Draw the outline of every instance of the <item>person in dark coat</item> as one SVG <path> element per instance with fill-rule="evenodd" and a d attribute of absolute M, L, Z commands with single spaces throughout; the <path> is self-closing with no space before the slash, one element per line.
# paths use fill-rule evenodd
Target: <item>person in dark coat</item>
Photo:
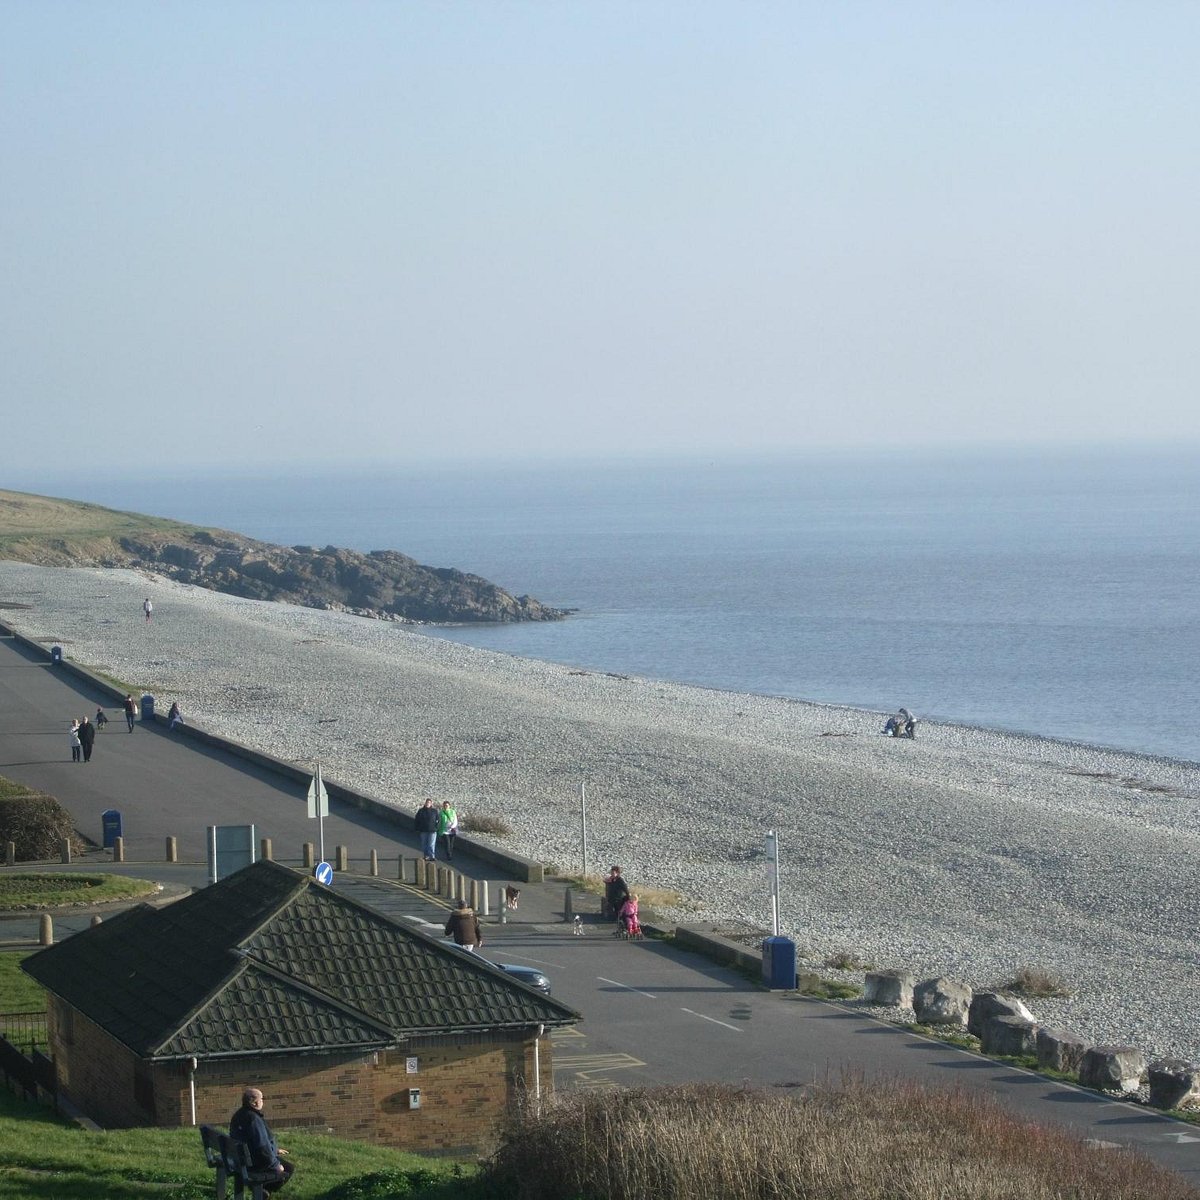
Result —
<path fill-rule="evenodd" d="M 230 1137 L 245 1144 L 249 1149 L 252 1169 L 259 1172 L 273 1172 L 277 1178 L 263 1182 L 264 1191 L 273 1192 L 283 1187 L 291 1177 L 294 1169 L 293 1164 L 281 1160 L 280 1155 L 286 1155 L 286 1151 L 279 1148 L 269 1125 L 263 1115 L 263 1093 L 258 1088 L 248 1087 L 243 1093 L 241 1107 L 233 1114 L 229 1129 Z"/>
<path fill-rule="evenodd" d="M 483 941 L 479 919 L 475 912 L 463 900 L 458 899 L 445 927 L 445 934 L 452 937 L 459 946 L 473 952 L 482 945 Z"/>
<path fill-rule="evenodd" d="M 629 896 L 629 889 L 619 866 L 613 865 L 604 879 L 606 914 L 610 919 L 616 920 L 623 905 Z"/>
<path fill-rule="evenodd" d="M 416 814 L 414 820 L 414 827 L 420 838 L 422 851 L 425 861 L 435 861 L 436 839 L 440 822 L 440 814 L 432 799 L 427 797 Z"/>
<path fill-rule="evenodd" d="M 136 713 L 135 703 L 133 699 L 132 695 L 127 694 L 123 702 L 123 706 L 129 732 L 133 732 L 134 728 Z"/>
<path fill-rule="evenodd" d="M 90 761 L 96 732 L 95 727 L 86 716 L 81 720 L 78 732 L 82 750 L 83 759 L 85 763 Z"/>

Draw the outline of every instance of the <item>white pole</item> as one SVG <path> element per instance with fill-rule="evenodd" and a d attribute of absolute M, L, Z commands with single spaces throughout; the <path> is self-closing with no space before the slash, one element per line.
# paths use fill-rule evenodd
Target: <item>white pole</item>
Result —
<path fill-rule="evenodd" d="M 582 874 L 586 877 L 588 860 L 586 781 L 580 784 L 581 800 L 582 842 Z"/>
<path fill-rule="evenodd" d="M 324 811 L 321 794 L 323 786 L 321 776 L 319 758 L 316 763 L 316 774 L 317 808 L 319 827 L 319 862 L 325 862 L 325 849 L 323 829 Z"/>
<path fill-rule="evenodd" d="M 779 904 L 779 853 L 778 836 L 775 830 L 769 830 L 766 836 L 766 853 L 768 864 L 768 876 L 770 888 L 770 900 L 773 935 L 778 937 L 780 933 Z"/>

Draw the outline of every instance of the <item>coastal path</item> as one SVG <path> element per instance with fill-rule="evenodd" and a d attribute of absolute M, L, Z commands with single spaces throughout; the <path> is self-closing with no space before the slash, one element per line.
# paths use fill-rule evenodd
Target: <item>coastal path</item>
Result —
<path fill-rule="evenodd" d="M 589 916 L 582 938 L 562 919 L 562 884 L 523 885 L 519 910 L 486 926 L 487 957 L 537 966 L 552 976 L 555 995 L 585 1015 L 580 1026 L 555 1038 L 555 1076 L 561 1088 L 610 1088 L 719 1079 L 791 1089 L 852 1071 L 985 1090 L 1027 1120 L 1069 1126 L 1098 1147 L 1131 1146 L 1200 1184 L 1200 1129 L 939 1043 L 843 1007 L 762 990 L 736 972 L 654 940 L 627 943 L 610 937 L 610 927 Z M 72 764 L 66 735 L 70 719 L 112 702 L 5 639 L 0 639 L 0 774 L 56 796 L 82 829 L 99 841 L 101 812 L 114 808 L 123 813 L 127 862 L 118 868 L 97 852 L 72 868 L 115 870 L 158 880 L 172 888 L 204 886 L 204 828 L 210 824 L 255 824 L 260 836 L 272 837 L 278 861 L 299 865 L 301 844 L 316 840 L 301 787 L 236 757 L 139 721 L 132 735 L 115 709 L 89 764 Z M 413 916 L 439 925 L 446 903 L 389 880 L 366 877 L 364 861 L 372 847 L 383 857 L 418 854 L 415 836 L 368 814 L 333 802 L 326 824 L 326 844 L 350 846 L 352 871 L 335 875 L 334 888 L 393 915 Z M 36 917 L 0 921 L 0 939 L 36 937 Z M 493 878 L 494 870 L 459 853 L 454 865 L 474 879 Z M 89 923 L 88 913 L 55 920 L 59 938 Z M 164 863 L 165 837 L 178 837 L 180 864 Z"/>

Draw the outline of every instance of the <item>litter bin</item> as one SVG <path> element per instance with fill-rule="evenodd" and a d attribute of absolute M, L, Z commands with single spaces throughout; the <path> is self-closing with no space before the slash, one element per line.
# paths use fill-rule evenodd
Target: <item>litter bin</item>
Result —
<path fill-rule="evenodd" d="M 153 722 L 154 718 L 155 702 L 154 696 L 150 694 L 146 694 L 141 697 L 141 720 L 144 722 Z"/>
<path fill-rule="evenodd" d="M 62 647 L 57 645 L 56 645 L 51 648 L 50 655 L 52 665 L 60 665 L 62 660 Z"/>
<path fill-rule="evenodd" d="M 101 815 L 103 836 L 102 841 L 104 849 L 113 849 L 116 839 L 122 837 L 122 816 L 119 810 L 104 810 Z"/>
<path fill-rule="evenodd" d="M 795 944 L 791 939 L 781 936 L 772 936 L 764 939 L 762 946 L 763 960 L 763 982 L 770 990 L 790 990 L 796 987 L 796 963 Z"/>

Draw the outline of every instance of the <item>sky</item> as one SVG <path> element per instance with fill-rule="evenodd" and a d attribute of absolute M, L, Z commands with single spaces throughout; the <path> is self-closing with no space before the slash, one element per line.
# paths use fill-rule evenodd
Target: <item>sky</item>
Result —
<path fill-rule="evenodd" d="M 57 470 L 364 463 L 835 448 L 1200 441 L 1199 241 L 1200 5 L 1187 2 L 713 2 L 686 0 L 160 2 L 0 0 L 0 397 L 0 469 L 52 457 Z"/>

